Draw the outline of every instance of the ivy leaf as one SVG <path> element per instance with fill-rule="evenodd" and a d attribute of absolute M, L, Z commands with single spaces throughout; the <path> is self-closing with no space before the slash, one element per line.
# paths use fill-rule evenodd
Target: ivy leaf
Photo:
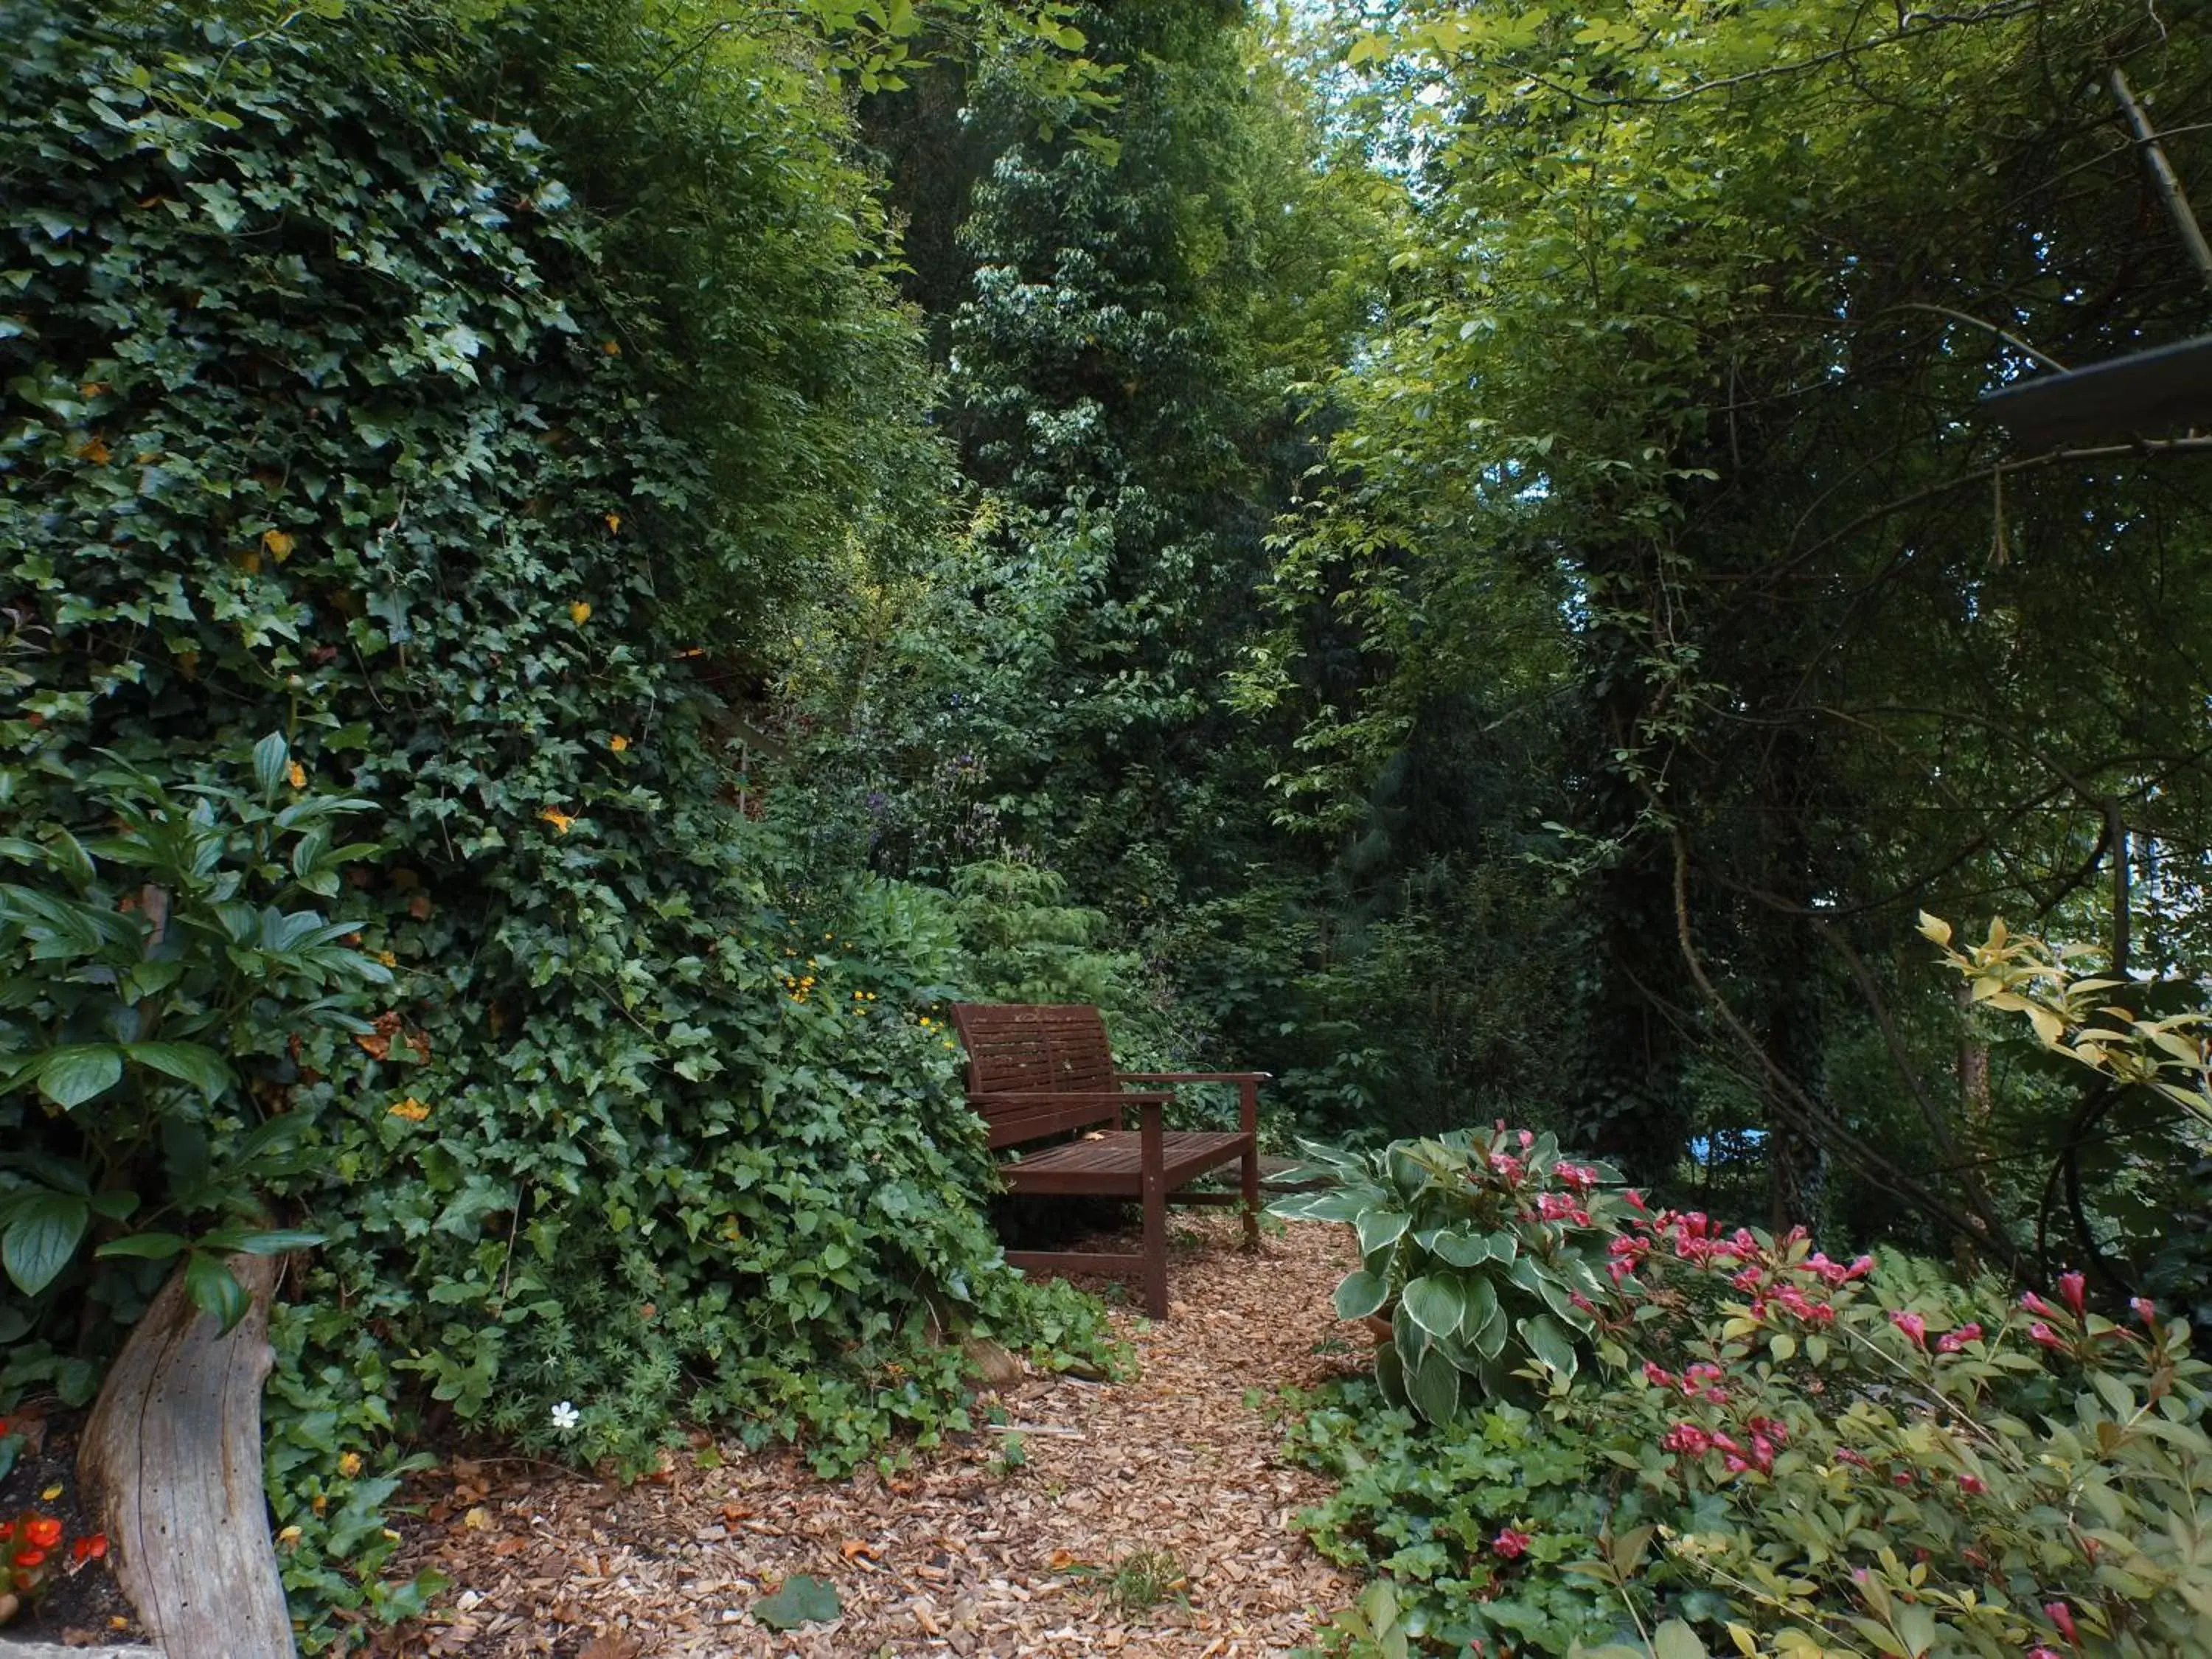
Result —
<path fill-rule="evenodd" d="M 91 1211 L 88 1201 L 79 1195 L 36 1191 L 15 1200 L 5 1237 L 0 1237 L 0 1261 L 10 1279 L 27 1295 L 37 1295 L 66 1267 L 88 1224 Z"/>
<path fill-rule="evenodd" d="M 827 1623 L 841 1616 L 842 1605 L 836 1588 L 830 1581 L 807 1574 L 795 1574 L 787 1579 L 778 1591 L 755 1602 L 751 1610 L 757 1621 L 779 1631 L 793 1629 L 807 1623 Z"/>

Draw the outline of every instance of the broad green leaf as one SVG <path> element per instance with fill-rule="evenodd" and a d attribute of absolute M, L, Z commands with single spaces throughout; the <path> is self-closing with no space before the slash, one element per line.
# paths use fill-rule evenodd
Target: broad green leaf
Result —
<path fill-rule="evenodd" d="M 256 782 L 264 799 L 273 796 L 284 778 L 289 757 L 289 746 L 282 734 L 272 732 L 258 742 L 252 754 Z"/>
<path fill-rule="evenodd" d="M 49 1050 L 40 1069 L 40 1091 L 48 1099 L 64 1109 L 74 1108 L 98 1097 L 119 1081 L 123 1073 L 122 1051 L 111 1045 L 70 1045 Z"/>
<path fill-rule="evenodd" d="M 1378 1249 L 1390 1245 L 1406 1231 L 1411 1218 L 1406 1212 L 1392 1209 L 1370 1209 L 1361 1212 L 1357 1222 L 1360 1251 L 1363 1256 L 1370 1256 Z"/>
<path fill-rule="evenodd" d="M 173 1232 L 155 1231 L 132 1235 L 110 1240 L 98 1246 L 94 1252 L 95 1257 L 102 1260 L 119 1258 L 164 1261 L 183 1252 L 189 1243 L 183 1236 Z"/>
<path fill-rule="evenodd" d="M 4 1235 L 0 1235 L 0 1261 L 10 1279 L 27 1295 L 37 1295 L 66 1267 L 88 1224 L 92 1211 L 87 1200 L 80 1195 L 42 1191 L 18 1198 L 12 1206 L 11 1217 Z"/>
<path fill-rule="evenodd" d="M 1356 1320 L 1373 1315 L 1380 1310 L 1389 1295 L 1386 1280 L 1361 1268 L 1349 1273 L 1339 1285 L 1334 1293 L 1334 1303 L 1338 1316 L 1346 1320 Z"/>
<path fill-rule="evenodd" d="M 125 1044 L 125 1054 L 132 1060 L 198 1088 L 210 1101 L 218 1097 L 235 1081 L 230 1068 L 218 1051 L 201 1044 L 164 1042 L 150 1042 Z"/>
<path fill-rule="evenodd" d="M 1579 1366 L 1572 1341 L 1550 1315 L 1540 1314 L 1522 1322 L 1519 1329 L 1523 1343 L 1536 1358 L 1561 1378 L 1572 1378 Z"/>
<path fill-rule="evenodd" d="M 1492 1254 L 1489 1240 L 1483 1237 L 1440 1229 L 1434 1238 L 1433 1253 L 1449 1264 L 1462 1267 L 1473 1267 L 1490 1260 Z"/>
<path fill-rule="evenodd" d="M 250 1308 L 250 1296 L 221 1257 L 195 1250 L 188 1256 L 185 1269 L 185 1289 L 194 1304 L 216 1318 L 220 1332 L 227 1332 L 235 1326 Z"/>
<path fill-rule="evenodd" d="M 1467 1298 L 1460 1286 L 1442 1275 L 1424 1275 L 1407 1281 L 1401 1293 L 1402 1303 L 1409 1316 L 1432 1337 L 1448 1337 L 1458 1330 L 1468 1310 Z"/>
<path fill-rule="evenodd" d="M 1669 1620 L 1660 1625 L 1653 1633 L 1652 1643 L 1655 1659 L 1709 1659 L 1707 1650 L 1692 1626 L 1680 1620 Z"/>
<path fill-rule="evenodd" d="M 1452 1420 L 1458 1410 L 1462 1373 L 1443 1352 L 1433 1348 L 1425 1352 L 1407 1376 L 1407 1389 L 1415 1409 L 1429 1422 L 1440 1425 Z"/>

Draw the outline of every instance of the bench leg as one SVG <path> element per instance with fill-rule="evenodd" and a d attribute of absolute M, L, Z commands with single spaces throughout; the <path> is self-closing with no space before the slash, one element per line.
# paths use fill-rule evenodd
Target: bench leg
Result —
<path fill-rule="evenodd" d="M 1259 1246 L 1260 1179 L 1258 1154 L 1255 1146 L 1244 1152 L 1242 1161 L 1242 1187 L 1244 1249 L 1249 1252 L 1257 1252 Z"/>
<path fill-rule="evenodd" d="M 1154 1168 L 1144 1172 L 1142 1196 L 1143 1222 L 1143 1285 L 1146 1316 L 1156 1320 L 1165 1320 L 1169 1315 L 1167 1247 L 1167 1191 L 1164 1176 Z"/>

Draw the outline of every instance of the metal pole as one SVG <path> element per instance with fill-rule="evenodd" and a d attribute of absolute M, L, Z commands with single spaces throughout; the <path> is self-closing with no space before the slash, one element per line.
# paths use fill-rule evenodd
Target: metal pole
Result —
<path fill-rule="evenodd" d="M 2110 82 L 2142 149 L 2160 192 L 2193 260 L 2209 287 L 2212 287 L 2212 249 L 2197 222 L 2180 182 L 2159 143 L 2158 136 L 2136 98 L 2122 70 L 2116 66 L 2110 71 Z"/>

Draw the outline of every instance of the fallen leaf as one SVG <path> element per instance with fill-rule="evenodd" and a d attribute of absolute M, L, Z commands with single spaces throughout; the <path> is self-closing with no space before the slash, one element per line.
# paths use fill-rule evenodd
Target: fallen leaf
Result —
<path fill-rule="evenodd" d="M 643 1644 L 641 1639 L 613 1626 L 605 1626 L 580 1651 L 578 1659 L 634 1659 L 643 1651 Z"/>
<path fill-rule="evenodd" d="M 827 1623 L 839 1618 L 842 1607 L 835 1584 L 810 1574 L 795 1574 L 787 1579 L 778 1591 L 755 1602 L 751 1610 L 757 1620 L 775 1630 L 790 1630 L 808 1623 Z"/>
<path fill-rule="evenodd" d="M 841 1555 L 848 1562 L 860 1557 L 875 1559 L 878 1553 L 872 1546 L 861 1540 L 848 1540 L 841 1545 Z"/>
<path fill-rule="evenodd" d="M 487 1509 L 478 1504 L 469 1509 L 463 1516 L 463 1524 L 467 1529 L 477 1530 L 489 1528 L 491 1523 L 491 1518 Z"/>

